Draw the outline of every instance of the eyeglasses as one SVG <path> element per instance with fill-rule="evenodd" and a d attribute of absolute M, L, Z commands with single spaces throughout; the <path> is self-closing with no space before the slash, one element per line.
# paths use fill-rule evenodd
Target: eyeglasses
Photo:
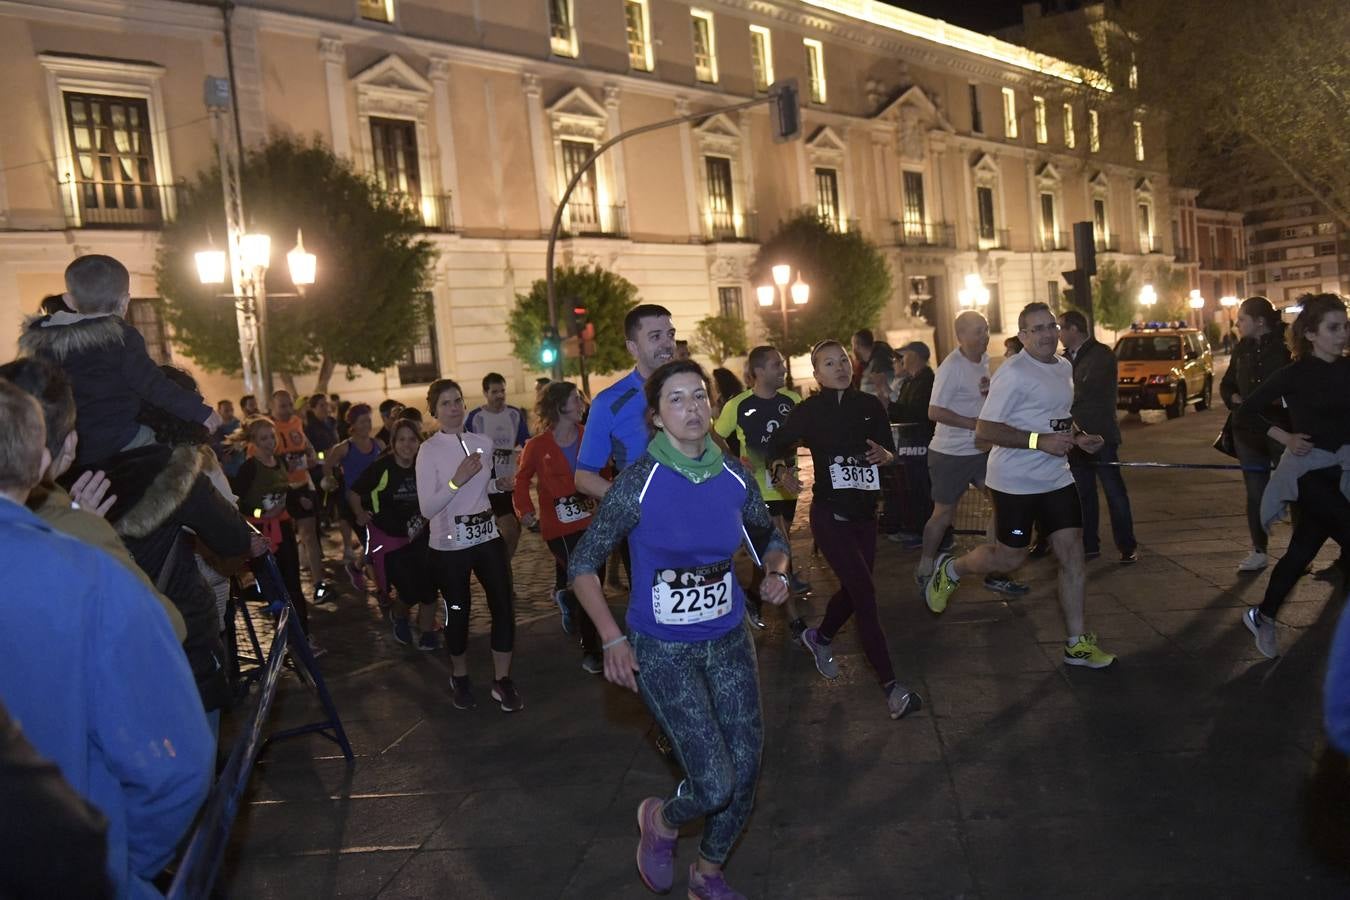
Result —
<path fill-rule="evenodd" d="M 1061 326 L 1056 322 L 1051 322 L 1028 328 L 1021 329 L 1023 332 L 1037 335 L 1049 332 L 1057 332 L 1061 330 Z"/>

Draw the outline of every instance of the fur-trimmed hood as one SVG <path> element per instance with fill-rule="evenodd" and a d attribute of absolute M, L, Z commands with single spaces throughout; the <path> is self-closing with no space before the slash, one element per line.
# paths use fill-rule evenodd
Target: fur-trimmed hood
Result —
<path fill-rule="evenodd" d="M 105 469 L 112 491 L 118 499 L 107 515 L 118 534 L 127 539 L 144 538 L 160 528 L 184 502 L 193 488 L 198 476 L 207 471 L 209 456 L 214 464 L 213 452 L 206 446 L 180 446 L 170 449 L 157 444 L 124 452 L 107 461 Z"/>
<path fill-rule="evenodd" d="M 44 356 L 59 362 L 69 355 L 107 347 L 120 346 L 125 343 L 125 330 L 130 327 L 120 316 L 109 314 L 92 316 L 62 311 L 48 315 L 26 317 L 19 344 L 21 354 L 29 356 Z"/>

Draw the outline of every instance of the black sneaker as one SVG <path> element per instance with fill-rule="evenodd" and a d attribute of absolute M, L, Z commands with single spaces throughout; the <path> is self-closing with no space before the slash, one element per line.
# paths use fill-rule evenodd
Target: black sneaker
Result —
<path fill-rule="evenodd" d="M 470 677 L 466 676 L 451 676 L 452 702 L 456 709 L 467 710 L 476 708 L 476 702 L 473 695 Z"/>
<path fill-rule="evenodd" d="M 583 656 L 581 666 L 584 671 L 590 674 L 598 674 L 602 673 L 604 668 L 602 655 L 597 653 L 585 653 Z"/>
<path fill-rule="evenodd" d="M 1130 550 L 1130 551 L 1122 553 L 1119 560 L 1120 564 L 1125 565 L 1136 563 L 1139 559 L 1138 550 Z"/>
<path fill-rule="evenodd" d="M 493 700 L 499 702 L 501 710 L 508 713 L 521 710 L 525 706 L 510 677 L 494 680 L 491 692 Z"/>
<path fill-rule="evenodd" d="M 756 628 L 761 629 L 765 628 L 766 626 L 762 616 L 762 603 L 758 602 L 747 597 L 745 605 L 745 615 L 750 624 Z"/>

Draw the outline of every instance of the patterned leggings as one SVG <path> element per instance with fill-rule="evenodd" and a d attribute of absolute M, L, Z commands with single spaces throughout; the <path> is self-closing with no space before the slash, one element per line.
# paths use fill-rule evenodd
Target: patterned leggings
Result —
<path fill-rule="evenodd" d="M 722 637 L 706 641 L 688 642 L 665 641 L 639 634 L 630 634 L 640 672 L 638 680 L 643 699 L 673 744 L 686 778 L 662 807 L 665 819 L 677 828 L 701 817 L 707 817 L 699 854 L 706 860 L 721 865 L 743 830 L 752 810 L 763 744 L 763 732 L 755 648 L 743 623 Z"/>

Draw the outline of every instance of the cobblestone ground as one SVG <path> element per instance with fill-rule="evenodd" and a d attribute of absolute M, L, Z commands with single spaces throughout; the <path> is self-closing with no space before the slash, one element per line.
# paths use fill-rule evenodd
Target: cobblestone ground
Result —
<path fill-rule="evenodd" d="M 899 676 L 924 694 L 924 710 L 893 723 L 850 625 L 834 642 L 842 677 L 827 683 L 787 639 L 784 617 L 773 611 L 756 637 L 766 738 L 755 811 L 727 869 L 732 884 L 753 898 L 932 897 L 971 898 L 1350 898 L 1350 880 L 1313 857 L 1303 832 L 1308 778 L 1320 739 L 1320 679 L 1345 587 L 1315 577 L 1303 578 L 1281 613 L 1282 658 L 1261 658 L 1240 621 L 1241 610 L 1260 598 L 1267 579 L 1234 572 L 1247 547 L 1238 472 L 1134 469 L 1127 474 L 1142 559 L 1122 567 L 1108 554 L 1088 565 L 1088 622 L 1120 662 L 1101 673 L 1064 667 L 1054 561 L 1035 560 L 1020 570 L 1032 593 L 1013 601 L 964 584 L 943 616 L 934 618 L 914 596 L 912 573 L 917 554 L 882 540 L 876 562 L 881 615 Z M 649 717 L 638 698 L 579 670 L 580 651 L 561 633 L 551 601 L 552 563 L 536 536 L 526 535 L 516 560 L 520 626 L 514 671 L 526 710 L 505 716 L 486 697 L 490 670 L 485 617 L 475 617 L 468 661 L 478 689 L 478 710 L 459 712 L 448 704 L 446 657 L 395 645 L 372 599 L 342 583 L 336 605 L 314 611 L 314 631 L 330 652 L 319 661 L 358 756 L 349 767 L 324 739 L 312 735 L 270 745 L 259 762 L 232 835 L 221 891 L 231 897 L 649 898 L 633 871 L 633 809 L 643 797 L 673 791 L 681 774 L 653 749 Z M 1150 415 L 1125 421 L 1124 459 L 1223 463 L 1209 446 L 1224 420 L 1219 412 L 1191 413 L 1176 422 Z M 793 541 L 798 566 L 816 588 L 810 603 L 818 616 L 834 580 L 812 552 L 803 503 Z M 269 731 L 316 719 L 314 695 L 289 677 L 280 688 Z M 680 845 L 677 893 L 695 853 L 697 825 Z M 1281 527 L 1271 538 L 1272 554 L 1282 554 L 1289 532 Z M 1320 574 L 1336 556 L 1331 547 L 1314 564 Z M 611 607 L 621 611 L 621 591 L 610 590 Z"/>

